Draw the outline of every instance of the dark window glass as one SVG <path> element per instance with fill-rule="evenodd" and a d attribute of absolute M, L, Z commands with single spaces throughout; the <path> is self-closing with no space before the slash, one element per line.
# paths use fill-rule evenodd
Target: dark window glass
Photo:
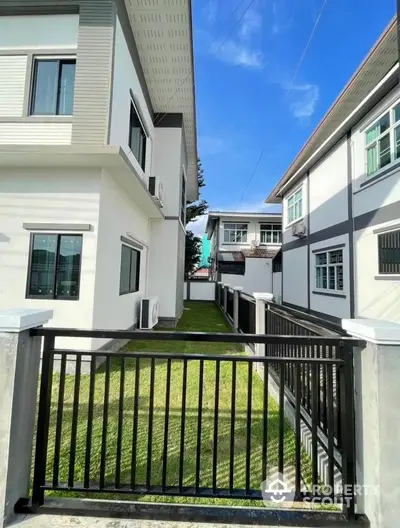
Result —
<path fill-rule="evenodd" d="M 139 291 L 140 275 L 140 252 L 126 245 L 122 245 L 121 254 L 120 291 L 120 295 Z"/>
<path fill-rule="evenodd" d="M 146 145 L 147 137 L 134 107 L 133 103 L 131 103 L 130 116 L 129 146 L 132 152 L 139 163 L 144 172 L 145 169 Z"/>
<path fill-rule="evenodd" d="M 36 59 L 34 66 L 34 80 L 32 92 L 31 114 L 36 115 L 72 115 L 73 111 L 75 76 L 76 60 Z"/>
<path fill-rule="evenodd" d="M 182 173 L 181 197 L 181 220 L 183 225 L 185 225 L 186 209 L 186 183 L 184 175 Z"/>
<path fill-rule="evenodd" d="M 74 235 L 32 234 L 30 264 L 29 262 L 28 285 L 27 297 L 38 297 L 58 299 L 78 299 L 79 295 L 80 274 L 82 249 L 82 235 Z"/>
<path fill-rule="evenodd" d="M 400 230 L 389 232 L 378 235 L 379 270 L 379 274 L 400 274 Z"/>

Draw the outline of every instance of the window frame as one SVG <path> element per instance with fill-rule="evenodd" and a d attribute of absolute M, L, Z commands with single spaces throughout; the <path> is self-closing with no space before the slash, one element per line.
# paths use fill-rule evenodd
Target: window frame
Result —
<path fill-rule="evenodd" d="M 287 222 L 286 227 L 290 226 L 295 223 L 303 219 L 304 217 L 304 208 L 303 189 L 303 185 L 299 186 L 287 196 L 286 201 L 286 218 Z M 300 216 L 295 217 L 296 204 L 301 202 L 301 207 Z M 296 201 L 296 195 L 301 191 L 301 196 L 299 200 Z M 293 209 L 294 213 L 292 219 L 290 219 L 290 209 Z M 289 202 L 291 198 L 295 198 L 293 204 L 289 206 Z"/>
<path fill-rule="evenodd" d="M 248 222 L 230 222 L 226 221 L 228 222 L 223 222 L 223 244 L 238 245 L 244 244 L 248 244 L 247 238 L 248 236 L 249 228 L 248 230 L 249 224 Z M 239 231 L 241 233 L 245 232 L 246 240 L 246 241 L 241 240 L 239 241 L 226 241 L 225 238 L 225 234 L 227 231 L 231 232 L 231 231 L 235 233 L 235 237 Z M 225 226 L 228 225 L 232 225 L 236 226 L 241 225 L 245 225 L 247 229 L 239 229 L 236 227 L 231 229 L 227 229 Z"/>
<path fill-rule="evenodd" d="M 146 173 L 146 165 L 147 145 L 147 141 L 150 139 L 138 108 L 133 98 L 130 96 L 130 102 L 129 125 L 128 146 L 131 152 L 140 166 L 143 172 Z M 140 125 L 140 129 L 142 133 L 144 140 L 142 152 L 142 160 L 138 159 L 132 149 L 132 111 L 134 112 L 137 118 Z"/>
<path fill-rule="evenodd" d="M 398 120 L 395 119 L 396 108 L 400 107 L 400 100 L 395 101 L 387 108 L 363 130 L 364 141 L 365 173 L 365 181 L 367 182 L 372 178 L 376 178 L 381 172 L 385 171 L 396 162 L 400 162 L 400 154 L 396 157 L 396 131 L 399 130 L 399 139 L 400 137 L 400 115 Z M 380 164 L 380 156 L 379 143 L 385 136 L 389 136 L 390 150 L 390 162 L 382 166 Z M 367 134 L 378 125 L 379 121 L 387 114 L 389 115 L 389 127 L 368 143 L 367 140 Z M 375 145 L 377 147 L 378 167 L 374 172 L 368 173 L 368 151 L 372 149 Z"/>
<path fill-rule="evenodd" d="M 261 224 L 260 225 L 260 245 L 278 245 L 282 244 L 282 224 L 272 223 L 263 223 Z M 271 242 L 265 241 L 267 242 L 262 242 L 263 234 L 263 233 L 267 233 L 265 234 L 271 233 Z M 278 242 L 274 242 L 273 239 L 273 234 L 275 233 L 278 232 Z M 267 226 L 273 229 L 266 229 L 262 227 Z"/>
<path fill-rule="evenodd" d="M 56 117 L 60 119 L 66 118 L 67 119 L 73 117 L 73 109 L 71 114 L 59 114 L 60 96 L 60 85 L 62 70 L 61 63 L 75 63 L 74 96 L 75 99 L 76 73 L 77 55 L 34 55 L 32 59 L 32 73 L 30 85 L 28 112 L 28 117 Z M 38 70 L 37 66 L 38 62 L 53 62 L 58 60 L 57 89 L 56 109 L 55 113 L 34 113 L 34 99 L 36 91 Z"/>
<path fill-rule="evenodd" d="M 70 233 L 44 232 L 37 231 L 30 233 L 30 237 L 28 261 L 28 266 L 25 299 L 52 300 L 61 300 L 59 301 L 68 300 L 79 301 L 82 269 L 83 251 L 83 234 L 77 233 Z M 56 255 L 54 268 L 53 295 L 39 295 L 29 294 L 30 290 L 32 271 L 32 262 L 34 247 L 34 236 L 57 236 Z M 57 279 L 59 267 L 59 258 L 60 242 L 62 236 L 75 236 L 81 238 L 81 254 L 78 277 L 77 288 L 78 292 L 76 296 L 60 296 L 56 295 Z"/>
<path fill-rule="evenodd" d="M 136 293 L 140 291 L 140 277 L 141 255 L 141 251 L 125 243 L 121 243 L 120 264 L 120 273 L 119 292 L 119 296 L 127 295 L 132 293 Z M 123 247 L 127 247 L 130 251 L 129 276 L 129 291 L 123 291 L 121 287 L 122 271 L 122 263 Z M 135 289 L 131 290 L 130 287 L 132 275 L 132 255 L 133 251 L 137 253 L 137 266 L 135 280 Z"/>
<path fill-rule="evenodd" d="M 333 248 L 331 249 L 327 249 L 315 252 L 314 255 L 314 264 L 315 276 L 314 285 L 316 292 L 330 292 L 344 295 L 344 255 L 343 248 Z M 318 274 L 317 269 L 326 269 L 326 289 L 322 286 L 318 286 Z M 329 270 L 332 266 L 335 270 L 334 274 L 335 288 L 330 288 L 329 285 L 330 278 L 329 275 Z M 333 253 L 341 253 L 341 262 L 330 262 L 330 255 Z M 337 287 L 338 283 L 338 269 L 340 266 L 342 269 L 342 288 L 340 289 Z M 326 264 L 318 264 L 317 261 L 318 257 L 322 255 L 326 255 Z"/>
<path fill-rule="evenodd" d="M 396 277 L 400 277 L 400 249 L 398 250 L 399 254 L 399 262 L 389 263 L 387 259 L 384 263 L 382 260 L 383 253 L 385 249 L 387 250 L 391 249 L 396 251 L 396 248 L 385 248 L 381 246 L 381 241 L 382 241 L 389 236 L 396 236 L 399 240 L 399 247 L 400 245 L 400 228 L 386 231 L 377 234 L 378 258 L 378 276 L 383 277 L 388 277 L 392 276 Z M 386 265 L 392 264 L 399 267 L 398 271 L 383 271 L 382 267 Z"/>
<path fill-rule="evenodd" d="M 187 192 L 186 188 L 187 184 L 185 173 L 185 172 L 186 171 L 182 170 L 181 183 L 181 202 L 180 219 L 183 227 L 185 227 L 186 223 L 186 202 L 187 204 L 186 197 Z"/>

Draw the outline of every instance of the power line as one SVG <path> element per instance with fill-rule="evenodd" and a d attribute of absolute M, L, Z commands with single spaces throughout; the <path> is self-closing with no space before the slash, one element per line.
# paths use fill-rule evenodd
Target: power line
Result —
<path fill-rule="evenodd" d="M 294 75 L 290 84 L 286 92 L 285 97 L 287 97 L 292 90 L 293 86 L 301 67 L 312 41 L 315 34 L 324 10 L 329 0 L 324 0 L 318 15 L 311 32 L 310 36 L 308 40 L 298 63 L 296 67 Z M 255 168 L 251 174 L 244 191 L 235 210 L 236 211 L 240 204 L 250 184 L 253 179 L 258 167 L 262 157 L 264 153 L 264 148 L 256 164 Z"/>
<path fill-rule="evenodd" d="M 312 41 L 315 34 L 324 10 L 329 0 L 324 0 L 310 35 L 303 52 L 297 65 L 294 75 L 286 93 L 286 97 L 290 93 L 301 67 L 310 46 Z"/>
<path fill-rule="evenodd" d="M 249 4 L 230 31 L 217 50 L 214 51 L 214 54 L 218 53 L 224 46 L 236 27 L 241 22 L 248 11 L 255 1 L 256 0 L 251 0 Z M 190 70 L 189 72 L 172 95 L 167 102 L 167 107 L 172 100 L 186 82 L 192 73 Z M 244 3 L 245 0 L 241 0 L 236 7 L 232 12 L 232 15 L 227 18 L 229 18 L 235 14 L 239 10 L 240 6 Z M 158 117 L 155 121 L 154 125 L 156 125 L 169 113 L 165 111 L 165 113 Z M 218 35 L 211 41 L 211 46 L 216 42 L 220 35 Z M 194 79 L 192 85 L 192 86 L 196 85 Z"/>
<path fill-rule="evenodd" d="M 264 154 L 264 149 L 263 149 L 252 172 L 244 190 L 238 203 L 235 209 L 235 213 L 236 212 L 242 200 L 243 199 L 248 188 L 256 173 L 262 158 Z"/>

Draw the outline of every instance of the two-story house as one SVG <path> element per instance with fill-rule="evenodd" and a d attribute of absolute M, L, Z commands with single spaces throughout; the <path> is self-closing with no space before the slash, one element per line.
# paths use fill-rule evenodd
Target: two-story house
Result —
<path fill-rule="evenodd" d="M 271 203 L 283 203 L 283 302 L 288 305 L 335 320 L 357 316 L 382 319 L 400 322 L 400 98 L 398 48 L 396 20 L 393 20 L 266 200 Z"/>
<path fill-rule="evenodd" d="M 245 292 L 251 295 L 255 292 L 272 292 L 272 260 L 281 247 L 282 229 L 282 213 L 255 213 L 210 211 L 207 219 L 206 232 L 211 244 L 211 255 L 212 278 L 234 286 L 241 286 Z"/>
<path fill-rule="evenodd" d="M 198 199 L 194 70 L 190 0 L 172 0 L 168 2 L 144 2 L 140 0 L 2 0 L 0 9 L 0 308 L 31 307 L 54 309 L 51 325 L 66 327 L 127 329 L 137 324 L 140 299 L 157 295 L 160 303 L 160 322 L 174 325 L 183 310 L 183 297 L 186 200 Z"/>

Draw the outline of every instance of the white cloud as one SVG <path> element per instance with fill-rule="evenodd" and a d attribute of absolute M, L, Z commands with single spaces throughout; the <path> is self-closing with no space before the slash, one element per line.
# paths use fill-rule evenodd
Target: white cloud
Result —
<path fill-rule="evenodd" d="M 254 9 L 249 9 L 246 13 L 243 18 L 239 32 L 239 36 L 244 39 L 249 39 L 253 34 L 261 29 L 262 23 L 262 18 L 261 14 Z"/>
<path fill-rule="evenodd" d="M 300 119 L 311 117 L 315 110 L 319 99 L 320 93 L 319 87 L 314 84 L 301 84 L 297 85 L 293 85 L 290 89 L 290 108 L 294 117 Z"/>
<path fill-rule="evenodd" d="M 262 68 L 263 64 L 263 55 L 261 51 L 257 50 L 253 50 L 249 47 L 232 39 L 228 39 L 223 45 L 216 43 L 213 47 L 213 54 L 219 59 L 230 64 L 238 66 L 243 66 L 253 68 Z"/>
<path fill-rule="evenodd" d="M 203 13 L 206 20 L 210 25 L 214 25 L 216 21 L 217 15 L 217 4 L 216 0 L 209 0 L 203 9 Z"/>
<path fill-rule="evenodd" d="M 197 219 L 193 222 L 191 222 L 187 225 L 187 229 L 192 231 L 195 235 L 201 237 L 205 234 L 205 230 L 207 221 L 207 215 L 203 215 Z"/>

